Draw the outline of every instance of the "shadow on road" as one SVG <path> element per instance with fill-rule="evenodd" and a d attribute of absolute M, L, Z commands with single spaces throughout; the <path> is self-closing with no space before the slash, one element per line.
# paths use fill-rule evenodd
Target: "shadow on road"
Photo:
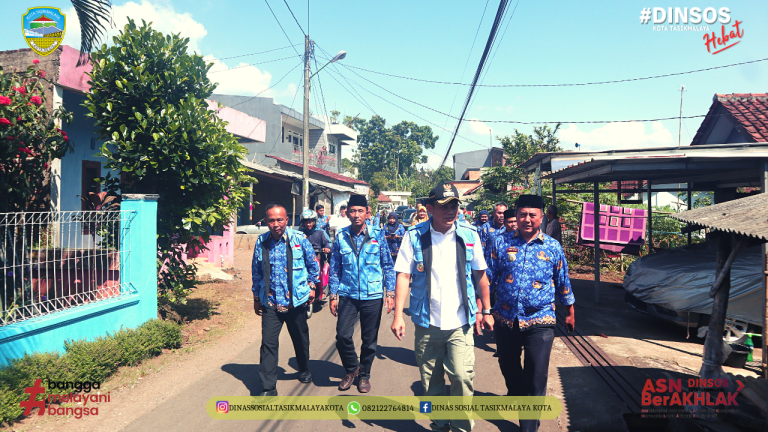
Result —
<path fill-rule="evenodd" d="M 251 396 L 258 396 L 263 390 L 258 373 L 259 365 L 257 364 L 224 364 L 221 368 L 224 372 L 228 373 L 242 382 L 249 391 Z M 278 377 L 285 374 L 285 369 L 278 367 Z"/>
<path fill-rule="evenodd" d="M 378 345 L 376 355 L 378 360 L 383 360 L 388 359 L 409 366 L 417 367 L 414 350 L 400 347 L 393 347 Z"/>

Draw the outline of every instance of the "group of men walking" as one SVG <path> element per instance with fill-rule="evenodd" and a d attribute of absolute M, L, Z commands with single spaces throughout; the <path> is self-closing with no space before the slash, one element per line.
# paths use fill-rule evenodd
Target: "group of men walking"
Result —
<path fill-rule="evenodd" d="M 566 325 L 574 328 L 573 297 L 568 276 L 568 266 L 560 243 L 540 231 L 544 203 L 539 196 L 523 195 L 510 210 L 504 203 L 495 204 L 491 220 L 480 227 L 459 220 L 459 194 L 455 187 L 448 183 L 432 188 L 426 208 L 431 217 L 404 232 L 395 217 L 382 227 L 369 221 L 370 210 L 365 196 L 352 196 L 345 211 L 350 224 L 337 232 L 331 248 L 329 309 L 336 318 L 336 347 L 345 371 L 338 388 L 347 391 L 356 381 L 360 393 L 371 392 L 371 374 L 383 308 L 395 315 L 390 329 L 400 341 L 405 335 L 404 308 L 408 299 L 410 316 L 414 326 L 414 351 L 425 396 L 445 396 L 445 374 L 450 380 L 450 396 L 471 396 L 474 392 L 474 337 L 484 330 L 495 333 L 500 368 L 510 396 L 545 396 L 555 323 L 555 296 L 567 308 Z M 259 236 L 253 254 L 253 279 L 254 309 L 262 318 L 261 362 L 259 368 L 264 396 L 276 395 L 278 336 L 285 322 L 294 345 L 299 371 L 299 381 L 306 383 L 313 381 L 309 365 L 309 334 L 304 307 L 314 299 L 319 267 L 311 245 L 304 235 L 287 228 L 287 213 L 280 204 L 266 207 L 270 232 Z M 474 425 L 471 420 L 433 420 L 432 430 L 470 431 Z M 359 357 L 354 347 L 354 324 L 359 318 L 362 343 Z M 537 420 L 520 421 L 522 431 L 536 431 Z"/>

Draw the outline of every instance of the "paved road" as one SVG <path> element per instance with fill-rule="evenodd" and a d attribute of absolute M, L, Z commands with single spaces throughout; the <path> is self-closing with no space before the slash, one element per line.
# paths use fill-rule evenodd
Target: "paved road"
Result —
<path fill-rule="evenodd" d="M 207 415 L 204 407 L 209 398 L 216 396 L 236 396 L 255 395 L 262 391 L 258 375 L 259 344 L 257 328 L 240 330 L 242 338 L 253 338 L 243 349 L 213 368 L 205 367 L 209 371 L 188 377 L 176 397 L 169 398 L 126 426 L 123 430 L 134 431 L 161 430 L 248 430 L 271 431 L 359 429 L 406 431 L 428 430 L 428 421 L 324 421 L 311 423 L 307 421 L 284 422 L 268 421 L 216 421 Z M 310 395 L 314 396 L 348 394 L 359 395 L 355 386 L 346 392 L 339 391 L 337 387 L 344 372 L 335 348 L 335 319 L 325 308 L 310 319 L 311 361 L 314 383 L 305 385 L 297 381 L 298 371 L 289 336 L 286 329 L 281 333 L 278 390 L 280 395 Z M 409 320 L 406 336 L 401 343 L 389 331 L 392 316 L 383 311 L 384 316 L 379 334 L 379 347 L 372 371 L 372 395 L 393 396 L 409 396 L 423 394 L 413 351 L 413 327 Z M 490 337 L 482 336 L 476 339 L 476 394 L 489 395 L 506 393 L 493 351 Z M 517 426 L 510 422 L 490 422 L 479 421 L 475 431 L 517 430 Z M 550 421 L 553 430 L 560 430 L 554 421 Z M 359 353 L 359 327 L 356 331 Z"/>

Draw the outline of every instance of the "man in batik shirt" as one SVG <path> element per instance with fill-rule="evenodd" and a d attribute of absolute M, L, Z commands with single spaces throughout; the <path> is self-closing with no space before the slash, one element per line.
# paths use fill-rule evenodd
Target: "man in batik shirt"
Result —
<path fill-rule="evenodd" d="M 504 231 L 504 220 L 503 215 L 508 207 L 506 203 L 498 202 L 494 206 L 490 220 L 479 229 L 479 235 L 484 252 L 484 256 L 486 251 L 492 244 L 492 239 L 497 234 Z"/>
<path fill-rule="evenodd" d="M 535 195 L 522 195 L 517 202 L 517 230 L 496 235 L 491 246 L 488 263 L 492 289 L 495 290 L 496 300 L 493 310 L 499 365 L 506 384 L 509 396 L 546 396 L 548 369 L 556 322 L 555 307 L 555 293 L 562 305 L 566 306 L 566 325 L 570 331 L 575 325 L 573 305 L 575 301 L 568 275 L 568 267 L 562 247 L 557 241 L 541 232 L 540 227 L 543 214 L 543 199 Z M 521 431 L 537 431 L 539 420 L 520 420 Z M 524 350 L 524 367 L 519 359 Z"/>

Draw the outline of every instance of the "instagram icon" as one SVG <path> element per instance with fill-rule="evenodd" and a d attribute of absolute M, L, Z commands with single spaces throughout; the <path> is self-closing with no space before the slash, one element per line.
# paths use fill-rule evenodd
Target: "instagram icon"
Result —
<path fill-rule="evenodd" d="M 229 412 L 229 402 L 227 401 L 217 401 L 216 406 L 216 412 L 220 414 L 225 414 Z"/>

